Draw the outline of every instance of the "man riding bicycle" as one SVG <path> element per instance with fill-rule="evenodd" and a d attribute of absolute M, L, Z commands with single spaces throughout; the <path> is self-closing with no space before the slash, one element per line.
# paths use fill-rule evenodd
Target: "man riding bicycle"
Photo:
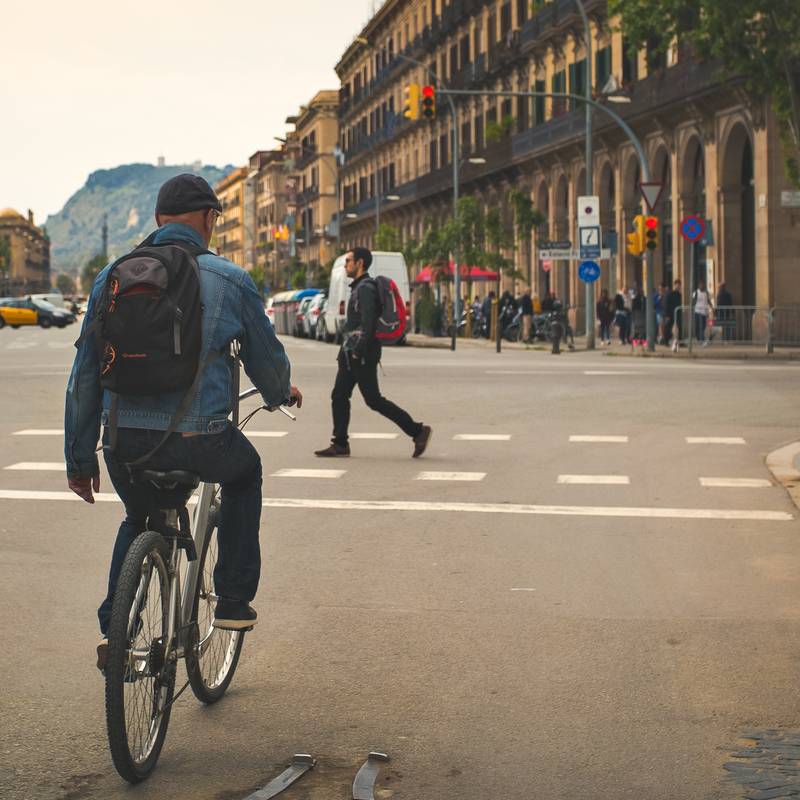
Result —
<path fill-rule="evenodd" d="M 214 626 L 235 631 L 253 627 L 258 617 L 250 602 L 256 594 L 260 573 L 259 527 L 262 504 L 262 469 L 259 455 L 247 438 L 227 420 L 232 410 L 237 363 L 229 353 L 235 341 L 246 372 L 268 406 L 303 404 L 301 392 L 290 384 L 290 363 L 265 313 L 261 297 L 249 274 L 231 262 L 206 250 L 223 207 L 207 182 L 198 176 L 183 173 L 167 181 L 159 191 L 155 217 L 158 228 L 139 246 L 157 247 L 173 245 L 192 253 L 199 268 L 201 323 L 200 368 L 188 395 L 183 391 L 127 395 L 103 391 L 101 384 L 101 353 L 90 335 L 100 312 L 111 264 L 101 271 L 93 285 L 66 394 L 65 423 L 65 454 L 69 488 L 90 504 L 94 502 L 93 492 L 99 492 L 99 468 L 95 447 L 103 424 L 103 453 L 111 480 L 125 507 L 125 518 L 119 529 L 110 566 L 107 595 L 97 611 L 103 639 L 98 647 L 98 668 L 104 668 L 107 632 L 116 584 L 125 555 L 133 540 L 144 530 L 148 516 L 153 510 L 153 492 L 147 485 L 132 482 L 130 464 L 146 456 L 147 465 L 158 470 L 185 470 L 197 474 L 203 482 L 220 484 L 219 561 L 214 576 L 217 596 Z"/>

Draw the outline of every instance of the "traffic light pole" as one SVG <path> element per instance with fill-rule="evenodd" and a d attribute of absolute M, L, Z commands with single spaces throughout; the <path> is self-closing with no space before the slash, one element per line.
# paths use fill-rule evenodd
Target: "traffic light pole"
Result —
<path fill-rule="evenodd" d="M 593 109 L 599 110 L 611 118 L 623 131 L 633 146 L 640 164 L 642 183 L 651 183 L 651 175 L 645 151 L 639 139 L 622 117 L 605 105 L 587 96 L 570 93 L 502 91 L 456 90 L 443 89 L 439 92 L 445 96 L 513 97 L 539 97 L 567 99 L 585 103 Z M 656 333 L 654 296 L 655 282 L 654 253 L 648 249 L 646 258 L 647 270 L 646 302 L 647 336 L 648 351 L 655 352 L 655 337 Z M 642 214 L 647 215 L 649 211 L 643 198 L 642 205 Z M 589 168 L 587 164 L 587 176 Z"/>

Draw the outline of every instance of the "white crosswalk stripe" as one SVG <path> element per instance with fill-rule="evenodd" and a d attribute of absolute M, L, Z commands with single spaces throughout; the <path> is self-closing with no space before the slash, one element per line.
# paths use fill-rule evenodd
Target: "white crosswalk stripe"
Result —
<path fill-rule="evenodd" d="M 486 477 L 486 473 L 480 472 L 458 472 L 436 471 L 425 471 L 419 473 L 414 480 L 431 481 L 481 481 Z"/>
<path fill-rule="evenodd" d="M 590 485 L 594 484 L 601 485 L 630 485 L 630 480 L 629 476 L 619 475 L 587 475 L 563 474 L 558 476 L 557 483 L 562 484 L 573 484 Z"/>
<path fill-rule="evenodd" d="M 699 477 L 699 481 L 701 486 L 709 488 L 764 488 L 771 487 L 773 484 L 768 479 L 742 478 Z"/>
<path fill-rule="evenodd" d="M 571 435 L 568 440 L 573 443 L 628 443 L 629 439 L 627 435 Z"/>
<path fill-rule="evenodd" d="M 288 435 L 288 431 L 252 431 L 245 429 L 244 434 L 250 438 L 282 438 Z"/>
<path fill-rule="evenodd" d="M 746 443 L 745 439 L 741 437 L 700 436 L 702 437 L 686 437 L 686 442 L 689 444 L 708 444 L 731 445 L 745 445 Z"/>
<path fill-rule="evenodd" d="M 272 473 L 270 477 L 289 478 L 337 479 L 340 478 L 346 473 L 346 470 L 320 469 L 301 469 L 285 468 Z"/>
<path fill-rule="evenodd" d="M 393 440 L 398 438 L 398 433 L 350 433 L 348 438 L 358 440 Z"/>
<path fill-rule="evenodd" d="M 511 441 L 511 435 L 507 434 L 458 434 L 453 436 L 453 440 L 458 441 Z"/>
<path fill-rule="evenodd" d="M 26 429 L 14 432 L 14 436 L 64 436 L 64 429 Z"/>

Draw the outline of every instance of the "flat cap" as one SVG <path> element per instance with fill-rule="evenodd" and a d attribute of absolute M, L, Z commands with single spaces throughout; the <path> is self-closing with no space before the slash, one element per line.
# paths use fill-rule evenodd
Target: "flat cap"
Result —
<path fill-rule="evenodd" d="M 156 214 L 177 215 L 198 210 L 213 209 L 221 213 L 222 209 L 220 201 L 207 181 L 202 177 L 187 173 L 183 173 L 169 179 L 162 185 L 159 191 L 156 206 Z"/>

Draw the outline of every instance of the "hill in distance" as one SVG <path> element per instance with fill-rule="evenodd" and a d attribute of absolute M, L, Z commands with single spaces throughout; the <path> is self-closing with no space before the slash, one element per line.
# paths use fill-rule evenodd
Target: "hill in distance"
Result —
<path fill-rule="evenodd" d="M 154 211 L 158 191 L 163 182 L 176 175 L 186 172 L 200 175 L 213 185 L 232 170 L 233 166 L 219 167 L 196 164 L 159 166 L 141 163 L 135 163 L 92 172 L 84 186 L 71 196 L 61 211 L 49 216 L 45 224 L 51 240 L 51 264 L 54 272 L 79 273 L 86 262 L 101 251 L 103 217 L 107 214 L 109 259 L 123 255 L 155 228 Z"/>

